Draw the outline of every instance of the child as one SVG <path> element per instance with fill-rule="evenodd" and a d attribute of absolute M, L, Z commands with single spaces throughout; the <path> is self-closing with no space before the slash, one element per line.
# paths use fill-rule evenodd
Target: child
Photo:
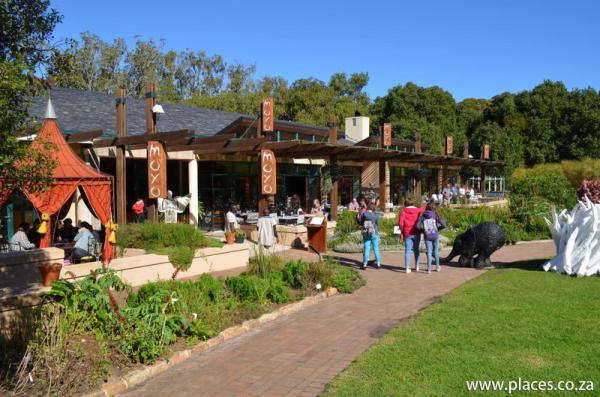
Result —
<path fill-rule="evenodd" d="M 379 221 L 380 215 L 376 211 L 376 207 L 374 203 L 370 203 L 367 211 L 363 213 L 361 219 L 364 248 L 362 269 L 365 270 L 367 267 L 371 245 L 375 256 L 377 270 L 381 268 L 381 260 L 379 246 Z"/>
<path fill-rule="evenodd" d="M 400 227 L 402 235 L 404 239 L 405 249 L 405 273 L 411 273 L 410 266 L 410 253 L 413 249 L 415 260 L 415 270 L 419 272 L 419 258 L 420 232 L 417 227 L 417 223 L 419 219 L 420 214 L 425 210 L 426 206 L 424 205 L 417 209 L 411 199 L 405 199 L 405 207 L 400 214 L 398 223 Z"/>
<path fill-rule="evenodd" d="M 446 227 L 444 219 L 439 216 L 436 211 L 436 205 L 431 201 L 426 205 L 426 210 L 419 220 L 420 228 L 424 235 L 427 255 L 427 273 L 431 275 L 432 251 L 435 256 L 436 270 L 438 272 L 440 271 L 439 250 L 439 230 L 440 230 Z"/>

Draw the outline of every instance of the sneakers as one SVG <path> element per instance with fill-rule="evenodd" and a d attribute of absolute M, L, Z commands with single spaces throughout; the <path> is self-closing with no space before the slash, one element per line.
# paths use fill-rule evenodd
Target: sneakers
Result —
<path fill-rule="evenodd" d="M 381 264 L 378 263 L 376 266 L 376 269 L 379 269 L 377 270 L 381 269 Z"/>
<path fill-rule="evenodd" d="M 367 269 L 367 265 L 366 264 L 362 264 L 361 268 L 362 270 L 366 270 Z"/>
<path fill-rule="evenodd" d="M 428 269 L 427 274 L 430 275 L 431 273 L 430 269 L 429 271 Z"/>
<path fill-rule="evenodd" d="M 437 266 L 436 271 L 436 272 L 440 272 L 441 271 L 441 267 L 439 266 Z"/>
<path fill-rule="evenodd" d="M 417 266 L 415 270 L 417 272 L 421 271 L 419 270 L 421 269 Z"/>
<path fill-rule="evenodd" d="M 411 274 L 411 269 L 407 267 L 405 270 L 405 273 L 409 274 L 410 272 Z"/>

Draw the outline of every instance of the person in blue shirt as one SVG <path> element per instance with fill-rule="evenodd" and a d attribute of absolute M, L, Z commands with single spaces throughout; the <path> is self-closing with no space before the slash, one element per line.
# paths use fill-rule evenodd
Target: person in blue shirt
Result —
<path fill-rule="evenodd" d="M 94 236 L 90 230 L 91 226 L 90 228 L 86 227 L 87 223 L 86 222 L 82 222 L 79 229 L 77 234 L 73 240 L 75 244 L 71 257 L 71 261 L 74 263 L 81 260 L 83 257 L 91 255 L 90 250 L 94 247 L 96 242 Z"/>

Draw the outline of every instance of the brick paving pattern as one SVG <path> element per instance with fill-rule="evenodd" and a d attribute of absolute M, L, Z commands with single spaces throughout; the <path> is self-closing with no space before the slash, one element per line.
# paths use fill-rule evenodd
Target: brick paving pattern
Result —
<path fill-rule="evenodd" d="M 364 272 L 368 284 L 352 295 L 337 295 L 300 311 L 284 317 L 230 341 L 211 351 L 195 356 L 125 394 L 127 396 L 181 396 L 315 396 L 323 391 L 324 386 L 381 336 L 403 319 L 415 314 L 440 296 L 482 273 L 478 270 L 443 266 L 441 273 L 419 273 L 403 274 L 400 264 L 403 260 L 403 253 L 383 253 L 383 270 L 370 269 Z M 554 244 L 547 242 L 506 246 L 492 256 L 494 264 L 508 263 L 519 260 L 551 257 L 555 254 Z M 313 260 L 317 256 L 301 251 L 289 250 L 283 254 L 287 257 Z M 356 265 L 359 255 L 339 255 L 345 262 Z"/>

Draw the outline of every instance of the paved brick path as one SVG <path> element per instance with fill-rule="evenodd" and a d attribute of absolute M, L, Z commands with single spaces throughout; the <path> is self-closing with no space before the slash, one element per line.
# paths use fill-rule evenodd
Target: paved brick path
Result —
<path fill-rule="evenodd" d="M 224 344 L 212 351 L 193 357 L 126 394 L 128 396 L 215 396 L 313 396 L 322 392 L 324 386 L 376 340 L 403 319 L 416 313 L 435 299 L 480 274 L 479 270 L 450 267 L 443 267 L 442 272 L 429 275 L 423 273 L 406 275 L 400 271 L 401 253 L 385 253 L 383 257 L 384 270 L 369 269 L 364 273 L 368 284 L 353 295 L 337 295 L 301 311 L 282 318 Z M 553 243 L 535 243 L 505 247 L 491 257 L 495 263 L 506 263 L 518 260 L 551 257 L 554 253 Z M 300 251 L 288 251 L 284 254 L 289 257 L 306 257 L 311 255 Z M 359 255 L 342 255 L 344 259 L 352 263 Z"/>

